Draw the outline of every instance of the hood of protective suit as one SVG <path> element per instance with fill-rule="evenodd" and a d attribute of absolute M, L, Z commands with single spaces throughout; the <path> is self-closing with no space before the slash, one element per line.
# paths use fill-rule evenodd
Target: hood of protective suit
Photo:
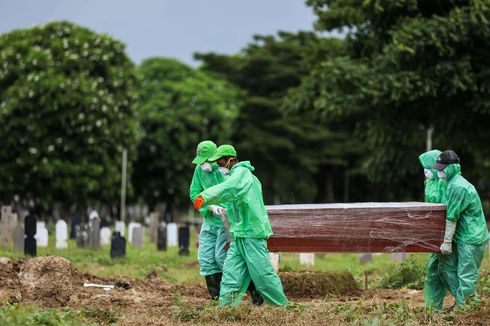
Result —
<path fill-rule="evenodd" d="M 242 161 L 236 164 L 235 164 L 231 170 L 232 171 L 238 167 L 244 167 L 250 170 L 250 171 L 254 171 L 256 169 L 251 165 L 250 161 Z"/>
<path fill-rule="evenodd" d="M 445 175 L 446 173 L 446 179 L 448 182 L 456 176 L 461 174 L 461 168 L 460 164 L 456 163 L 452 164 L 449 164 L 444 170 Z"/>
<path fill-rule="evenodd" d="M 437 177 L 437 171 L 431 167 L 436 163 L 437 159 L 442 152 L 438 150 L 432 150 L 422 154 L 419 156 L 419 160 L 424 169 L 428 169 L 432 171 L 433 175 Z"/>

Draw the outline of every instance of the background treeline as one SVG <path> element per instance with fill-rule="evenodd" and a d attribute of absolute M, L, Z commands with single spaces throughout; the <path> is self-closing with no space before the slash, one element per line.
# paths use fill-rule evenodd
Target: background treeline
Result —
<path fill-rule="evenodd" d="M 423 196 L 423 173 L 417 157 L 432 142 L 432 148 L 453 149 L 461 156 L 463 173 L 478 189 L 488 212 L 490 193 L 490 7 L 489 1 L 341 0 L 307 0 L 317 17 L 314 30 L 294 33 L 282 32 L 269 36 L 257 36 L 237 54 L 195 53 L 201 65 L 196 69 L 171 58 L 148 58 L 137 66 L 126 56 L 124 43 L 68 22 L 55 22 L 30 29 L 14 31 L 0 36 L 0 195 L 7 201 L 49 214 L 55 206 L 65 214 L 91 206 L 108 208 L 107 213 L 118 217 L 121 152 L 126 147 L 129 158 L 129 203 L 164 208 L 163 215 L 170 220 L 189 208 L 188 187 L 194 166 L 190 163 L 200 140 L 211 139 L 218 143 L 230 142 L 236 146 L 240 159 L 252 161 L 263 187 L 267 204 L 288 203 L 421 200 Z M 328 37 L 327 31 L 339 31 L 343 38 Z"/>

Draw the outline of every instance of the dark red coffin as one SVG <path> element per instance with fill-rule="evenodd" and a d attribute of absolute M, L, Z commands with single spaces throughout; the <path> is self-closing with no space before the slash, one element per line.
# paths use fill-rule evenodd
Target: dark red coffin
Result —
<path fill-rule="evenodd" d="M 439 252 L 439 247 L 443 240 L 445 223 L 446 211 L 445 205 L 416 202 L 377 203 L 285 205 L 276 205 L 266 206 L 274 235 L 267 241 L 270 252 Z"/>

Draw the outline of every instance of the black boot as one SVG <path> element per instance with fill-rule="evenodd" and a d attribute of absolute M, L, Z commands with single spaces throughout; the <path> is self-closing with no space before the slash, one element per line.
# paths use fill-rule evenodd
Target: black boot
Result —
<path fill-rule="evenodd" d="M 262 296 L 261 295 L 256 289 L 254 284 L 253 281 L 251 281 L 248 287 L 247 291 L 250 294 L 252 302 L 255 306 L 259 306 L 263 304 L 264 301 Z"/>
<path fill-rule="evenodd" d="M 205 276 L 208 291 L 213 301 L 214 300 L 219 300 L 220 286 L 222 274 L 223 273 L 216 273 L 216 274 Z"/>

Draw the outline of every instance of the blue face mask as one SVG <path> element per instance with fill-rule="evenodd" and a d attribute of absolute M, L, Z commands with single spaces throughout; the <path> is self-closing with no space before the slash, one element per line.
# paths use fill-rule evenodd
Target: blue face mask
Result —
<path fill-rule="evenodd" d="M 439 179 L 446 180 L 446 175 L 444 171 L 439 171 L 438 169 L 437 174 Z"/>
<path fill-rule="evenodd" d="M 429 169 L 424 168 L 424 174 L 427 179 L 433 179 L 434 177 L 433 172 Z"/>
<path fill-rule="evenodd" d="M 219 169 L 222 175 L 228 175 L 230 170 L 228 168 L 224 167 L 220 167 Z"/>

